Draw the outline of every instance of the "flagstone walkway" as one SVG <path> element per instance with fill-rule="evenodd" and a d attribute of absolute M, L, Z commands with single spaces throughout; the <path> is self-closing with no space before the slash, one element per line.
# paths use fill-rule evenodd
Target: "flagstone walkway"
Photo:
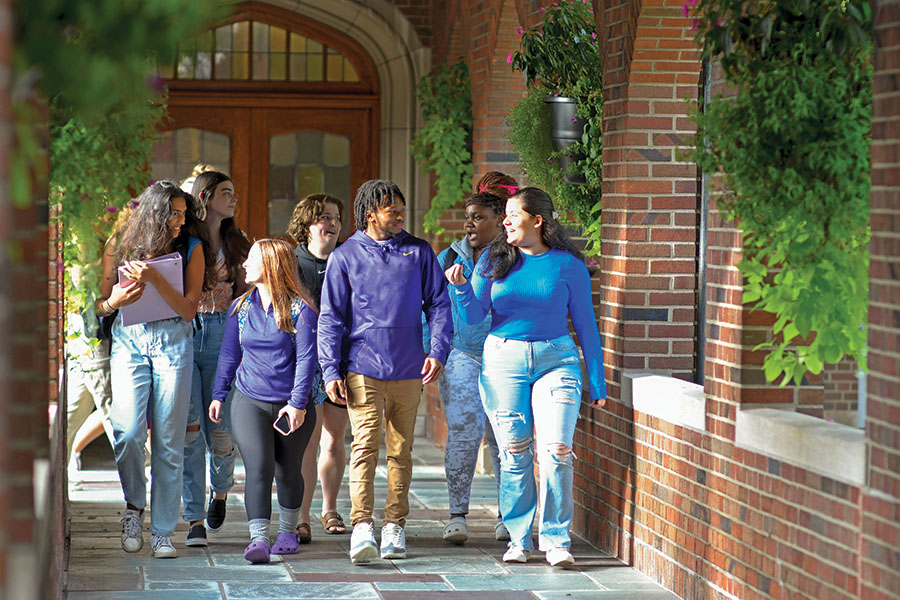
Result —
<path fill-rule="evenodd" d="M 237 485 L 228 498 L 228 517 L 220 533 L 210 533 L 208 548 L 185 548 L 186 524 L 180 523 L 174 539 L 180 557 L 173 560 L 152 559 L 149 554 L 149 519 L 145 519 L 145 546 L 137 555 L 121 551 L 119 521 L 124 506 L 115 467 L 108 448 L 86 454 L 82 481 L 70 484 L 71 543 L 66 587 L 68 600 L 207 600 L 276 599 L 489 600 L 580 600 L 593 599 L 626 600 L 677 600 L 676 596 L 656 585 L 652 580 L 579 539 L 572 540 L 576 565 L 563 569 L 550 568 L 539 552 L 526 564 L 506 564 L 500 560 L 506 545 L 493 539 L 493 525 L 497 507 L 493 477 L 477 475 L 473 486 L 469 541 L 463 546 L 450 546 L 441 539 L 442 528 L 446 524 L 448 503 L 442 451 L 424 437 L 416 439 L 414 472 L 410 495 L 411 513 L 406 527 L 408 556 L 405 560 L 377 560 L 365 566 L 353 566 L 347 556 L 350 535 L 325 535 L 319 523 L 313 523 L 313 541 L 294 556 L 277 557 L 268 565 L 248 565 L 241 553 L 248 540 L 242 493 L 244 477 L 243 466 L 238 463 Z M 378 468 L 376 507 L 383 506 L 387 475 L 383 464 Z M 347 519 L 350 510 L 345 478 L 339 510 Z M 318 490 L 313 512 L 317 515 L 320 501 Z"/>

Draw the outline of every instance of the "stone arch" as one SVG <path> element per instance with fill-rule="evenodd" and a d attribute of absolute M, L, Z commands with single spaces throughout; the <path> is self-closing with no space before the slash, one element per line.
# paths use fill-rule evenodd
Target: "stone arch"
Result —
<path fill-rule="evenodd" d="M 423 45 L 413 25 L 397 7 L 385 0 L 367 0 L 363 2 L 351 0 L 330 0 L 326 2 L 314 2 L 310 0 L 261 0 L 268 4 L 288 10 L 322 23 L 351 37 L 366 50 L 374 63 L 378 74 L 381 99 L 379 176 L 396 182 L 407 197 L 409 210 L 407 218 L 411 232 L 421 235 L 421 216 L 428 207 L 428 179 L 421 174 L 408 152 L 412 137 L 421 123 L 415 93 L 415 86 L 421 77 L 429 71 L 431 63 L 431 49 Z"/>

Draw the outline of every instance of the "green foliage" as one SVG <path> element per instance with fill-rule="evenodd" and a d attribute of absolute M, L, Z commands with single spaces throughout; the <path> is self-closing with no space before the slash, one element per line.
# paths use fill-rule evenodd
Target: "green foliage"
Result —
<path fill-rule="evenodd" d="M 824 0 L 818 4 L 799 1 L 738 2 L 701 0 L 696 6 L 698 37 L 709 57 L 722 59 L 726 79 L 737 92 L 735 98 L 716 98 L 697 119 L 698 133 L 692 157 L 706 174 L 722 171 L 728 192 L 717 203 L 727 218 L 735 219 L 744 236 L 745 255 L 739 268 L 744 277 L 744 302 L 775 315 L 774 341 L 760 346 L 769 350 L 763 367 L 768 380 L 799 383 L 806 372 L 820 373 L 825 363 L 835 363 L 849 354 L 865 369 L 866 322 L 868 301 L 868 260 L 872 78 L 871 41 L 866 31 L 870 16 L 866 1 Z"/>
<path fill-rule="evenodd" d="M 520 48 L 510 54 L 507 61 L 514 69 L 524 72 L 529 91 L 514 107 L 509 114 L 507 135 L 531 184 L 546 189 L 568 222 L 585 227 L 589 253 L 598 253 L 600 248 L 600 224 L 602 165 L 602 64 L 591 5 L 583 0 L 560 1 L 546 8 L 539 30 L 519 31 L 522 37 Z M 577 116 L 585 120 L 586 124 L 581 140 L 561 152 L 554 152 L 549 134 L 550 126 L 547 106 L 543 98 L 550 94 L 575 98 L 578 102 Z M 581 175 L 586 181 L 585 186 L 566 183 L 559 159 L 564 153 L 576 158 L 570 165 L 568 175 Z"/>
<path fill-rule="evenodd" d="M 538 81 L 548 88 L 567 96 L 577 96 L 573 92 L 601 88 L 602 60 L 600 56 L 593 9 L 586 0 L 562 0 L 544 9 L 541 27 L 537 30 L 518 31 L 521 35 L 521 47 L 508 55 L 507 61 L 514 69 L 524 73 L 529 87 Z"/>
<path fill-rule="evenodd" d="M 443 64 L 434 72 L 422 78 L 416 88 L 417 97 L 423 109 L 424 125 L 413 138 L 410 151 L 413 158 L 435 177 L 437 193 L 424 217 L 424 227 L 427 232 L 440 236 L 444 234 L 444 228 L 438 225 L 438 219 L 450 209 L 459 204 L 470 192 L 472 173 L 472 166 L 470 146 L 473 125 L 471 91 L 468 68 L 464 60 L 460 59 L 453 65 Z"/>
<path fill-rule="evenodd" d="M 60 0 L 16 0 L 14 69 L 19 100 L 15 108 L 17 140 L 10 176 L 15 200 L 20 206 L 29 204 L 32 196 L 30 172 L 38 172 L 47 154 L 35 140 L 34 129 L 44 117 L 33 105 L 50 104 L 50 188 L 52 201 L 58 202 L 66 268 L 67 309 L 79 312 L 91 303 L 99 286 L 98 270 L 99 242 L 108 232 L 112 207 L 119 209 L 150 180 L 146 169 L 157 128 L 166 110 L 161 81 L 155 76 L 155 61 L 173 62 L 178 43 L 207 28 L 212 22 L 224 16 L 227 7 L 217 0 Z"/>
<path fill-rule="evenodd" d="M 132 197 L 148 183 L 149 175 L 146 167 L 154 140 L 158 137 L 157 128 L 165 113 L 164 104 L 145 102 L 111 114 L 107 120 L 88 127 L 79 119 L 73 118 L 64 123 L 54 122 L 51 126 L 51 197 L 64 208 L 61 217 L 67 310 L 80 313 L 94 301 L 100 282 L 100 259 L 103 242 L 108 238 L 116 218 Z"/>
<path fill-rule="evenodd" d="M 587 185 L 570 184 L 564 181 L 564 174 L 557 164 L 561 153 L 554 151 L 550 136 L 549 108 L 543 99 L 550 93 L 547 88 L 537 85 L 529 88 L 525 96 L 513 106 L 508 116 L 507 137 L 519 156 L 519 162 L 527 176 L 529 184 L 542 188 L 553 198 L 556 206 L 568 222 L 585 227 L 585 235 L 589 241 L 588 253 L 599 252 L 600 226 L 601 146 L 599 142 L 602 123 L 602 106 L 598 89 L 578 105 L 578 116 L 586 119 L 587 123 L 581 142 L 571 145 L 567 151 L 586 154 L 586 160 L 574 161 L 572 171 L 580 171 L 586 178 Z"/>

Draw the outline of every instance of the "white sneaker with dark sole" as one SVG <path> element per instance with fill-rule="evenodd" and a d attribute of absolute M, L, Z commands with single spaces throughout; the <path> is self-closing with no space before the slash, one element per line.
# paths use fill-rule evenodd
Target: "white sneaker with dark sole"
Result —
<path fill-rule="evenodd" d="M 380 553 L 382 559 L 402 559 L 406 557 L 407 549 L 406 551 L 405 533 L 403 527 L 394 523 L 388 523 L 382 528 L 381 535 Z"/>

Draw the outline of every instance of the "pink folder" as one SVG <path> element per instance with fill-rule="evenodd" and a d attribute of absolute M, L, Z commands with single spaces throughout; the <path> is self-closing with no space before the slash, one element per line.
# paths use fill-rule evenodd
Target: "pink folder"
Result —
<path fill-rule="evenodd" d="M 178 316 L 176 312 L 167 304 L 153 284 L 148 283 L 140 299 L 132 304 L 121 307 L 120 312 L 123 325 L 129 325 L 160 320 Z M 184 294 L 183 279 L 182 256 L 177 252 L 176 252 L 143 261 L 152 265 L 177 292 Z M 130 281 L 124 274 L 123 267 L 118 268 L 118 280 L 121 285 Z"/>

